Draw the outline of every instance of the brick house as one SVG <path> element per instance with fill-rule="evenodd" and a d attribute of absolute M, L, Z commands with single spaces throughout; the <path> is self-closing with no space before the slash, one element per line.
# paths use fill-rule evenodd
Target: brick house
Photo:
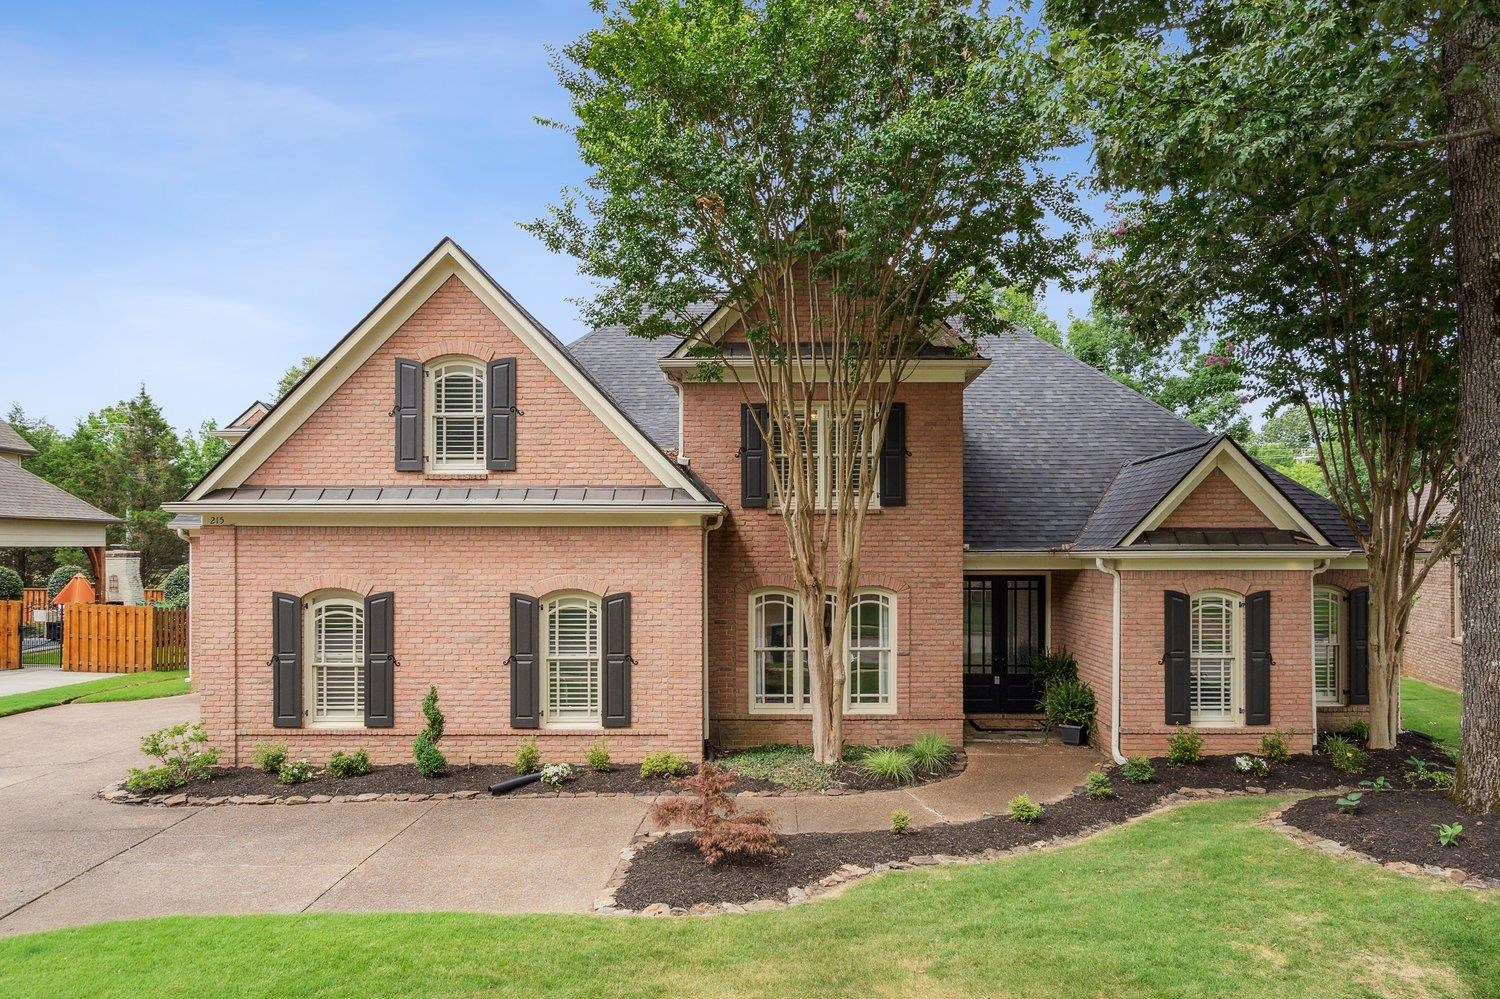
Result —
<path fill-rule="evenodd" d="M 1461 665 L 1463 630 L 1460 602 L 1459 553 L 1436 561 L 1421 585 L 1409 619 L 1402 668 L 1404 675 L 1453 691 L 1461 691 Z M 1435 513 L 1434 522 L 1443 522 L 1457 513 L 1451 503 L 1441 503 Z"/>
<path fill-rule="evenodd" d="M 601 735 L 621 761 L 666 748 L 697 759 L 705 746 L 807 740 L 810 727 L 799 620 L 778 512 L 766 486 L 778 449 L 762 438 L 738 384 L 696 382 L 681 346 L 604 328 L 564 347 L 451 240 L 443 240 L 275 406 L 253 416 L 225 458 L 172 510 L 193 551 L 192 658 L 206 728 L 229 762 L 245 763 L 256 740 L 279 738 L 314 760 L 361 745 L 381 762 L 409 761 L 423 694 L 435 684 L 448 719 L 444 748 L 452 760 L 507 761 L 520 739 L 537 736 L 548 759 L 575 759 Z M 1254 750 L 1262 734 L 1280 729 L 1305 751 L 1318 730 L 1367 712 L 1364 561 L 1331 504 L 1034 336 L 987 338 L 977 358 L 934 347 L 903 382 L 878 454 L 878 503 L 867 524 L 859 594 L 852 612 L 847 737 L 857 743 L 903 742 L 930 730 L 961 741 L 966 727 L 1035 718 L 1031 657 L 1045 648 L 1072 650 L 1100 702 L 1094 744 L 1117 755 L 1160 751 L 1174 724 L 1193 724 L 1213 753 Z M 705 308 L 703 322 L 733 336 L 733 318 Z"/>

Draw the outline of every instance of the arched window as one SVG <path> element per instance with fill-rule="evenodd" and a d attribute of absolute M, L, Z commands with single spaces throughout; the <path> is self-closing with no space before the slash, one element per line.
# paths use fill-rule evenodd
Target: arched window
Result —
<path fill-rule="evenodd" d="M 753 712 L 805 712 L 810 710 L 809 643 L 798 596 L 777 589 L 752 593 L 750 604 L 750 707 Z M 845 693 L 845 710 L 851 712 L 892 711 L 895 706 L 894 688 L 894 596 L 883 591 L 865 590 L 856 593 L 851 603 L 847 628 L 849 663 Z M 825 635 L 831 623 L 832 596 L 825 601 Z"/>
<path fill-rule="evenodd" d="M 1190 707 L 1193 723 L 1237 723 L 1238 692 L 1241 687 L 1239 625 L 1239 598 L 1230 594 L 1204 593 L 1193 597 L 1191 604 L 1191 633 Z"/>
<path fill-rule="evenodd" d="M 426 367 L 430 383 L 428 414 L 429 466 L 432 471 L 484 470 L 485 466 L 485 406 L 484 367 L 476 361 L 464 358 L 449 358 L 432 362 Z"/>
<path fill-rule="evenodd" d="M 1312 610 L 1313 624 L 1313 656 L 1314 678 L 1317 702 L 1327 704 L 1342 704 L 1344 685 L 1344 637 L 1345 598 L 1343 592 L 1330 587 L 1315 587 Z"/>
<path fill-rule="evenodd" d="M 808 694 L 803 676 L 807 667 L 802 652 L 805 642 L 795 596 L 789 593 L 772 591 L 752 596 L 751 639 L 752 704 L 756 707 L 771 709 L 798 708 L 808 703 Z"/>
<path fill-rule="evenodd" d="M 887 593 L 865 592 L 857 595 L 851 605 L 848 626 L 850 661 L 848 684 L 848 701 L 851 707 L 880 706 L 891 702 L 891 666 L 893 650 L 892 599 Z"/>
<path fill-rule="evenodd" d="M 547 599 L 543 605 L 544 664 L 543 673 L 545 715 L 548 726 L 601 725 L 601 701 L 600 610 L 598 600 L 589 594 L 564 594 Z"/>
<path fill-rule="evenodd" d="M 364 719 L 365 622 L 363 601 L 354 594 L 317 595 L 311 602 L 310 611 L 306 616 L 306 683 L 312 724 L 362 724 Z"/>

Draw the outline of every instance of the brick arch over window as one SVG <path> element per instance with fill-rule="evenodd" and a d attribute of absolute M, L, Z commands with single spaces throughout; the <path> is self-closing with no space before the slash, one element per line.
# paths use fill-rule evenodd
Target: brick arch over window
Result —
<path fill-rule="evenodd" d="M 910 584 L 885 574 L 874 573 L 861 576 L 855 592 L 871 590 L 885 592 L 895 597 L 896 637 L 895 653 L 899 656 L 909 656 L 914 601 Z M 751 626 L 748 611 L 750 596 L 757 591 L 774 590 L 796 593 L 795 579 L 789 574 L 745 575 L 734 583 L 733 594 L 736 607 L 741 608 L 735 615 L 735 638 L 738 648 L 746 648 Z M 907 683 L 907 672 L 903 670 L 901 683 Z"/>
<path fill-rule="evenodd" d="M 301 577 L 289 583 L 285 592 L 295 593 L 306 599 L 322 591 L 341 591 L 361 597 L 368 596 L 376 590 L 376 583 L 363 577 L 333 573 L 321 573 L 314 575 Z"/>
<path fill-rule="evenodd" d="M 601 598 L 610 594 L 617 587 L 613 587 L 606 576 L 571 573 L 549 575 L 534 582 L 528 591 L 540 595 L 552 595 L 565 591 L 572 591 L 585 593 Z"/>
<path fill-rule="evenodd" d="M 425 365 L 440 358 L 451 357 L 470 357 L 484 364 L 498 356 L 493 345 L 489 345 L 477 340 L 453 338 L 434 341 L 424 345 L 417 359 Z"/>

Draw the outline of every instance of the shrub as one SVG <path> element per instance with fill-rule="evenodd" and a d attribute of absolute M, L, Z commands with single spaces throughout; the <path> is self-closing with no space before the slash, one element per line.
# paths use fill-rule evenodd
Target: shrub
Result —
<path fill-rule="evenodd" d="M 438 741 L 444 733 L 445 718 L 438 706 L 438 694 L 435 686 L 431 686 L 421 705 L 421 710 L 426 720 L 426 729 L 431 735 L 434 742 Z"/>
<path fill-rule="evenodd" d="M 413 751 L 416 768 L 423 777 L 432 778 L 441 775 L 446 770 L 447 761 L 437 744 L 443 733 L 445 721 L 444 716 L 438 706 L 438 696 L 435 685 L 430 687 L 422 702 L 421 709 L 427 724 L 414 740 Z"/>
<path fill-rule="evenodd" d="M 1042 708 L 1048 728 L 1054 728 L 1061 724 L 1092 726 L 1096 708 L 1096 697 L 1090 684 L 1076 680 L 1058 679 L 1047 688 L 1042 699 Z"/>
<path fill-rule="evenodd" d="M 1033 657 L 1032 664 L 1033 677 L 1040 686 L 1044 693 L 1056 683 L 1064 681 L 1078 681 L 1078 668 L 1076 658 L 1066 650 L 1049 650 Z"/>
<path fill-rule="evenodd" d="M 1203 744 L 1201 735 L 1194 730 L 1184 726 L 1178 726 L 1168 740 L 1167 761 L 1174 766 L 1191 765 L 1201 763 L 1203 759 L 1202 748 Z"/>
<path fill-rule="evenodd" d="M 1036 822 L 1040 817 L 1043 811 L 1042 807 L 1023 793 L 1012 798 L 1007 804 L 1008 814 L 1012 820 L 1028 824 Z"/>
<path fill-rule="evenodd" d="M 641 778 L 654 778 L 663 779 L 679 777 L 688 773 L 692 769 L 686 759 L 667 750 L 647 755 L 642 761 L 639 770 Z M 731 783 L 734 777 L 730 775 Z"/>
<path fill-rule="evenodd" d="M 866 775 L 889 783 L 908 784 L 915 780 L 915 758 L 905 750 L 886 747 L 873 750 L 862 757 L 856 765 Z"/>
<path fill-rule="evenodd" d="M 1437 789 L 1451 789 L 1455 783 L 1454 773 L 1429 764 L 1417 757 L 1412 756 L 1406 761 L 1411 768 L 1405 772 L 1404 778 L 1409 787 L 1424 784 Z"/>
<path fill-rule="evenodd" d="M 1437 836 L 1438 843 L 1442 846 L 1447 847 L 1456 846 L 1465 829 L 1461 823 L 1436 825 L 1438 831 Z"/>
<path fill-rule="evenodd" d="M 1284 733 L 1279 730 L 1273 733 L 1261 736 L 1259 747 L 1260 755 L 1270 763 L 1283 764 L 1290 762 L 1291 756 L 1289 745 L 1289 739 L 1290 733 Z"/>
<path fill-rule="evenodd" d="M 1128 759 L 1126 763 L 1121 766 L 1121 774 L 1129 783 L 1142 784 L 1150 782 L 1154 779 L 1154 767 L 1148 758 L 1143 755 Z"/>
<path fill-rule="evenodd" d="M 907 811 L 898 809 L 893 811 L 891 815 L 891 830 L 893 834 L 902 835 L 910 831 L 911 817 Z"/>
<path fill-rule="evenodd" d="M 314 778 L 316 772 L 307 759 L 295 761 L 287 761 L 281 767 L 277 776 L 278 781 L 284 785 L 294 785 L 306 782 Z"/>
<path fill-rule="evenodd" d="M 1088 774 L 1085 783 L 1085 793 L 1088 798 L 1098 800 L 1113 798 L 1115 793 L 1108 775 L 1102 771 L 1093 771 Z"/>
<path fill-rule="evenodd" d="M 560 763 L 542 767 L 540 780 L 545 785 L 556 788 L 562 786 L 565 782 L 573 777 L 572 767 L 566 763 Z"/>
<path fill-rule="evenodd" d="M 600 773 L 609 772 L 611 759 L 608 751 L 606 742 L 602 737 L 594 741 L 586 752 L 585 757 L 587 766 L 591 771 Z"/>
<path fill-rule="evenodd" d="M 328 767 L 328 772 L 334 777 L 340 779 L 346 779 L 365 775 L 370 773 L 372 768 L 368 753 L 365 749 L 360 748 L 352 753 L 337 751 L 332 754 Z"/>
<path fill-rule="evenodd" d="M 928 774 L 938 774 L 947 769 L 956 754 L 946 739 L 936 733 L 926 733 L 917 738 L 908 748 L 908 752 L 914 762 L 917 769 Z"/>
<path fill-rule="evenodd" d="M 1257 777 L 1263 777 L 1269 774 L 1270 767 L 1266 760 L 1258 757 L 1247 755 L 1242 755 L 1234 757 L 1234 766 L 1239 771 Z"/>
<path fill-rule="evenodd" d="M 132 768 L 124 783 L 128 789 L 157 791 L 180 787 L 190 782 L 208 780 L 210 768 L 219 761 L 218 749 L 206 748 L 207 738 L 202 723 L 180 723 L 147 735 L 141 742 L 142 752 L 161 761 L 159 765 L 144 769 Z"/>
<path fill-rule="evenodd" d="M 184 607 L 188 605 L 190 585 L 189 567 L 187 563 L 176 567 L 169 572 L 162 581 L 163 601 L 166 605 L 174 607 Z"/>
<path fill-rule="evenodd" d="M 517 746 L 514 757 L 514 768 L 517 774 L 524 775 L 538 772 L 542 768 L 541 756 L 536 737 L 533 736 L 520 742 Z"/>
<path fill-rule="evenodd" d="M 92 582 L 92 573 L 83 566 L 69 564 L 57 567 L 48 578 L 47 589 L 49 602 L 55 599 L 58 594 L 75 575 L 82 574 Z"/>
<path fill-rule="evenodd" d="M 1368 760 L 1367 753 L 1342 736 L 1330 735 L 1323 740 L 1323 751 L 1329 756 L 1331 764 L 1343 773 L 1356 774 L 1362 772 Z"/>
<path fill-rule="evenodd" d="M 24 595 L 24 582 L 19 574 L 14 570 L 5 566 L 0 566 L 0 600 L 9 601 L 21 600 Z"/>
<path fill-rule="evenodd" d="M 273 774 L 278 773 L 288 758 L 288 748 L 286 742 L 279 740 L 257 742 L 254 747 L 252 758 L 255 766 L 265 772 Z"/>
<path fill-rule="evenodd" d="M 1369 722 L 1362 720 L 1356 720 L 1349 725 L 1345 734 L 1350 738 L 1358 741 L 1362 743 L 1368 743 L 1370 735 L 1370 726 Z"/>
<path fill-rule="evenodd" d="M 774 818 L 765 810 L 740 811 L 738 804 L 728 792 L 735 779 L 734 774 L 708 763 L 700 765 L 698 773 L 682 782 L 686 794 L 667 797 L 652 806 L 650 814 L 653 821 L 666 829 L 680 822 L 695 830 L 694 841 L 707 864 L 714 864 L 727 855 L 761 856 L 778 855 L 785 853 L 775 834 Z"/>
<path fill-rule="evenodd" d="M 1383 793 L 1394 789 L 1387 778 L 1383 776 L 1378 776 L 1373 780 L 1365 780 L 1360 782 L 1360 786 L 1376 793 Z"/>
<path fill-rule="evenodd" d="M 1352 792 L 1336 800 L 1335 805 L 1340 812 L 1346 814 L 1353 814 L 1358 812 L 1362 806 L 1362 802 L 1363 796 L 1361 792 Z"/>

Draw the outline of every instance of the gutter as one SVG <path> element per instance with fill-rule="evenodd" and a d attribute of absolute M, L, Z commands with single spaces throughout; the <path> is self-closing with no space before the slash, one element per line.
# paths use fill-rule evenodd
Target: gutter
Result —
<path fill-rule="evenodd" d="M 1110 576 L 1113 582 L 1112 615 L 1112 701 L 1111 752 L 1114 762 L 1119 766 L 1127 761 L 1120 748 L 1121 718 L 1121 642 L 1120 638 L 1121 616 L 1121 579 L 1118 571 L 1112 563 L 1101 557 L 1095 559 L 1095 567 Z"/>
<path fill-rule="evenodd" d="M 701 605 L 702 637 L 702 715 L 701 731 L 702 740 L 706 749 L 710 736 L 709 640 L 709 546 L 708 539 L 709 533 L 720 528 L 726 519 L 726 512 L 721 512 L 705 525 L 702 535 Z"/>

